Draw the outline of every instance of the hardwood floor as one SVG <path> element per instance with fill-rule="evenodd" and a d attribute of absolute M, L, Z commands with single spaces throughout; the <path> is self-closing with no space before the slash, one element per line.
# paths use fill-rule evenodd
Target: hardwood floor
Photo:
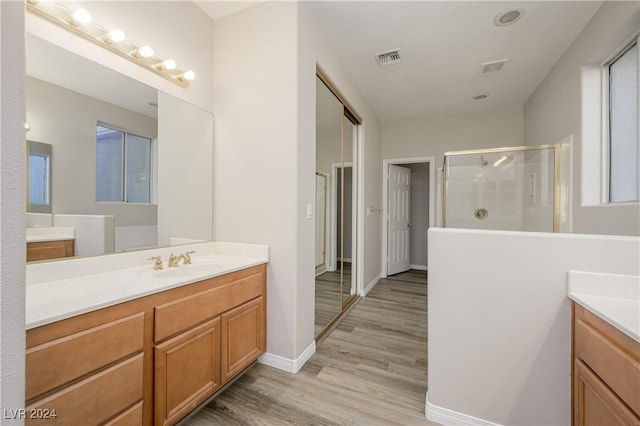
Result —
<path fill-rule="evenodd" d="M 341 298 L 340 271 L 327 271 L 315 277 L 315 334 L 316 336 L 338 315 L 342 312 L 342 303 L 350 297 L 351 283 L 352 278 L 351 269 L 351 264 L 345 264 L 343 277 L 344 282 L 343 294 Z"/>
<path fill-rule="evenodd" d="M 425 271 L 410 271 L 380 281 L 368 295 L 357 303 L 337 327 L 319 345 L 315 354 L 297 374 L 291 374 L 260 364 L 256 365 L 212 402 L 185 422 L 190 426 L 219 425 L 279 425 L 283 424 L 306 425 L 434 425 L 423 416 L 427 378 L 427 287 Z"/>

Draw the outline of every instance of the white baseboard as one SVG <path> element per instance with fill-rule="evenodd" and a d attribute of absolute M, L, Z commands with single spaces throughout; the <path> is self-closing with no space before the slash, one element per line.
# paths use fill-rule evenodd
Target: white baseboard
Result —
<path fill-rule="evenodd" d="M 420 265 L 410 264 L 410 269 L 419 270 L 427 271 L 428 269 L 427 265 Z"/>
<path fill-rule="evenodd" d="M 294 374 L 298 372 L 306 362 L 316 351 L 315 339 L 303 352 L 297 359 L 290 359 L 268 353 L 263 354 L 259 359 L 259 362 L 265 365 Z"/>
<path fill-rule="evenodd" d="M 316 277 L 328 271 L 328 269 L 326 265 L 322 265 L 322 266 L 316 268 L 315 273 L 315 275 Z"/>
<path fill-rule="evenodd" d="M 428 420 L 445 425 L 474 426 L 501 426 L 501 425 L 469 415 L 440 407 L 429 402 L 428 395 L 428 391 L 426 394 L 425 415 Z"/>
<path fill-rule="evenodd" d="M 365 297 L 373 288 L 378 282 L 381 278 L 380 274 L 378 274 L 369 284 L 365 286 L 365 288 L 360 291 L 360 295 L 361 297 Z"/>

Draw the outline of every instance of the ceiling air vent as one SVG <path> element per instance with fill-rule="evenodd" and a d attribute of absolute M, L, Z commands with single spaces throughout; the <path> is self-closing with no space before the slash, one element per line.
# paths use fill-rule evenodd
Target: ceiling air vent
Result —
<path fill-rule="evenodd" d="M 400 49 L 394 49 L 385 52 L 377 53 L 375 55 L 379 66 L 383 67 L 402 63 Z"/>
<path fill-rule="evenodd" d="M 486 74 L 501 71 L 506 63 L 507 63 L 509 59 L 504 59 L 500 60 L 483 63 L 481 69 L 481 74 Z"/>

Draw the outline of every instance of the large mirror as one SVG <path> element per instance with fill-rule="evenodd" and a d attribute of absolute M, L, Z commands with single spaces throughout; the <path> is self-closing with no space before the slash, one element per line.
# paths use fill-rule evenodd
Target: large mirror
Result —
<path fill-rule="evenodd" d="M 315 258 L 316 265 L 315 296 L 315 331 L 317 339 L 322 336 L 356 298 L 357 218 L 357 195 L 358 191 L 356 155 L 357 149 L 357 130 L 358 120 L 341 99 L 325 77 L 318 75 L 316 81 L 316 207 Z"/>
<path fill-rule="evenodd" d="M 35 209 L 27 199 L 27 242 L 38 241 L 39 235 L 49 239 L 60 230 L 70 230 L 75 240 L 75 255 L 88 256 L 161 246 L 183 242 L 211 240 L 213 229 L 212 211 L 213 119 L 212 114 L 84 58 L 31 34 L 26 35 L 26 66 L 27 139 L 31 146 L 50 146 L 50 210 Z"/>

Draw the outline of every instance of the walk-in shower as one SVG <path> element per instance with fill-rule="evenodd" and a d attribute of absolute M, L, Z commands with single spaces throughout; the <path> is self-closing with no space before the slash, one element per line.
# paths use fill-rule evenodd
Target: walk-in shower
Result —
<path fill-rule="evenodd" d="M 561 189 L 562 145 L 557 145 L 510 147 L 468 151 L 448 152 L 444 155 L 442 198 L 442 226 L 450 228 L 464 228 L 551 232 L 560 232 L 562 208 Z"/>

